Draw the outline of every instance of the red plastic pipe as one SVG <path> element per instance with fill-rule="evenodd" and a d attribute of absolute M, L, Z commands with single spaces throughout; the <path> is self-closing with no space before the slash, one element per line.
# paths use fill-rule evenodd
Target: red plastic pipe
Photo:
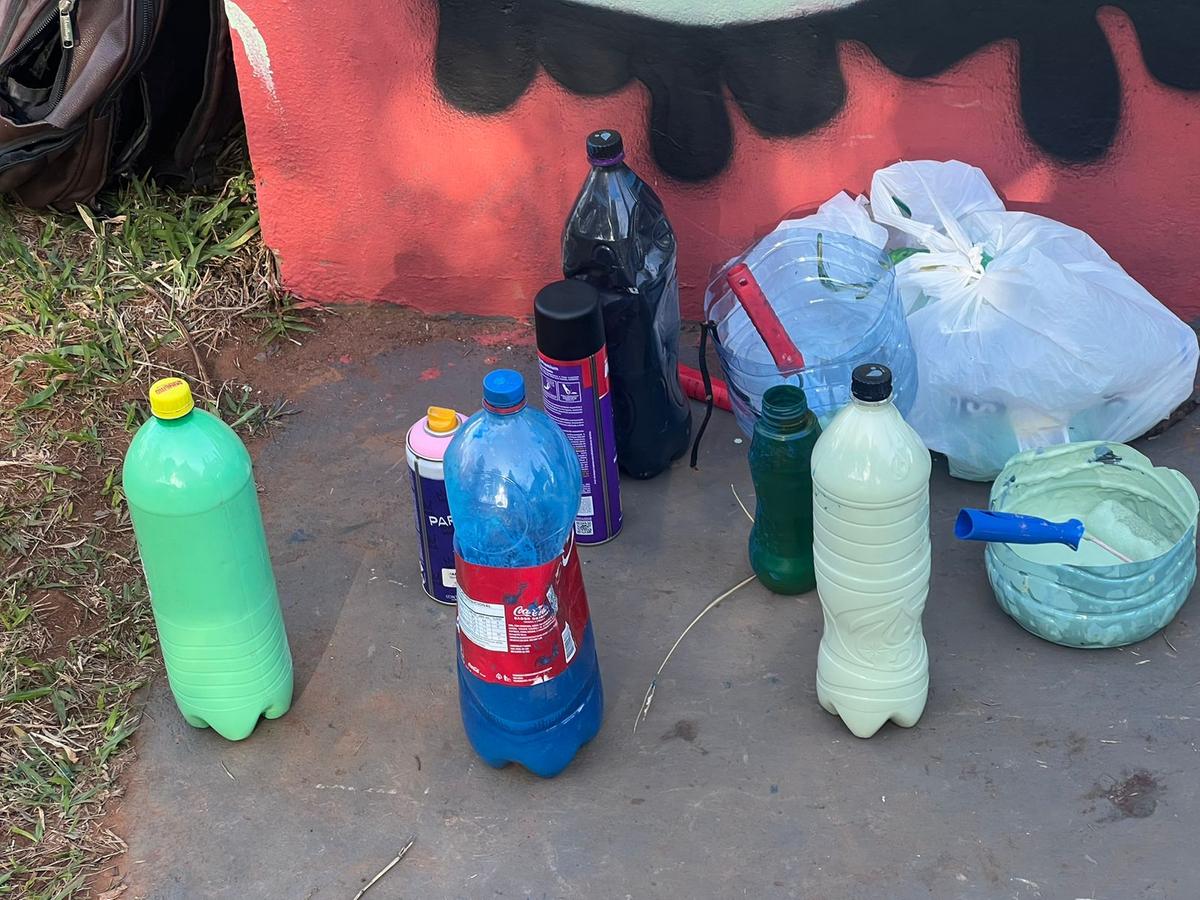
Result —
<path fill-rule="evenodd" d="M 686 395 L 690 398 L 701 402 L 705 402 L 706 396 L 702 377 L 699 370 L 679 363 L 678 370 L 681 385 Z M 727 386 L 721 379 L 711 378 L 714 406 L 727 411 L 732 411 Z"/>

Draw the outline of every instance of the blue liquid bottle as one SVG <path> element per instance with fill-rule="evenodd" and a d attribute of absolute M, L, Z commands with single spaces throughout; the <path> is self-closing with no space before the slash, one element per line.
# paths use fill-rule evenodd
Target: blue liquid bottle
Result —
<path fill-rule="evenodd" d="M 604 698 L 573 528 L 582 488 L 579 460 L 565 435 L 543 412 L 526 406 L 524 378 L 513 370 L 495 370 L 484 378 L 484 408 L 462 426 L 447 450 L 444 461 L 448 500 L 454 522 L 458 600 L 458 671 L 463 724 L 472 746 L 494 768 L 515 761 L 543 778 L 557 775 L 600 729 Z"/>

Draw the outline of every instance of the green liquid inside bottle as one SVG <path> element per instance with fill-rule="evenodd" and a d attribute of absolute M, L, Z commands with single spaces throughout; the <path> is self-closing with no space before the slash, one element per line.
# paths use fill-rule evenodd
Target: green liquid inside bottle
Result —
<path fill-rule="evenodd" d="M 756 424 L 749 454 L 749 463 L 757 497 L 755 521 L 749 537 L 749 557 L 753 570 L 761 582 L 771 591 L 789 596 L 814 590 L 816 583 L 813 558 L 813 533 L 811 455 L 820 432 L 820 423 L 808 407 L 803 389 L 793 385 L 779 385 L 769 389 L 763 396 L 762 414 Z"/>
<path fill-rule="evenodd" d="M 261 714 L 273 719 L 284 714 L 291 704 L 293 685 L 292 661 L 285 632 L 248 453 L 237 435 L 217 417 L 193 407 L 187 383 L 178 378 L 158 381 L 151 389 L 151 405 L 155 415 L 138 430 L 124 460 L 123 480 L 172 693 L 183 716 L 194 727 L 211 727 L 230 741 L 249 736 Z"/>

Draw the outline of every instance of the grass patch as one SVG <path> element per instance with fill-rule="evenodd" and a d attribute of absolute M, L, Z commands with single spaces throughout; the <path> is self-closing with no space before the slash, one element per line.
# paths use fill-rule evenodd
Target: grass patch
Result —
<path fill-rule="evenodd" d="M 119 794 L 118 775 L 130 759 L 129 739 L 139 725 L 135 693 L 160 666 L 154 629 L 120 481 L 123 453 L 148 412 L 144 391 L 155 378 L 177 373 L 191 380 L 197 401 L 243 431 L 262 429 L 288 412 L 285 405 L 256 402 L 249 387 L 214 383 L 204 360 L 239 323 L 251 319 L 264 340 L 295 338 L 310 328 L 278 288 L 274 262 L 260 242 L 252 176 L 236 169 L 220 193 L 204 196 L 175 194 L 147 180 L 133 180 L 76 215 L 46 214 L 0 204 L 0 897 L 57 898 L 86 895 L 89 880 L 125 845 L 103 822 L 108 803 Z"/>

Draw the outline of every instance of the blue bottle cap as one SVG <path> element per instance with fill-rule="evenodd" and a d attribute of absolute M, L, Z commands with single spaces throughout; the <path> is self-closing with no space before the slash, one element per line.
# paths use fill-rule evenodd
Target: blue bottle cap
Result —
<path fill-rule="evenodd" d="M 484 405 L 493 412 L 502 413 L 510 413 L 518 411 L 525 403 L 525 386 L 523 378 L 519 372 L 509 369 L 499 369 L 491 371 L 483 378 Z"/>

